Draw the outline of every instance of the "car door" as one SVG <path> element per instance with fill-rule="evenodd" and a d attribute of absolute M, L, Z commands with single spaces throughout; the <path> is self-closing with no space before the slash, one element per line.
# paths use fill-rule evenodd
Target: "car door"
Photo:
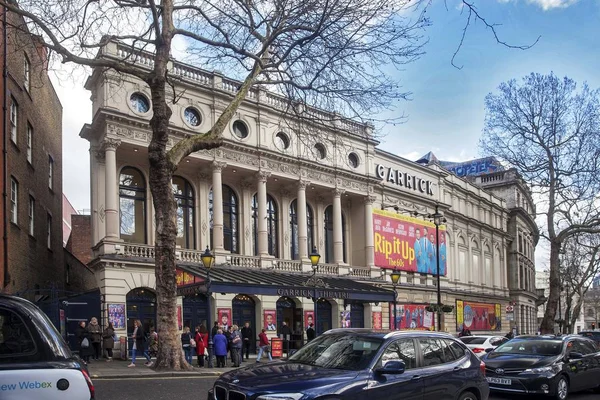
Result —
<path fill-rule="evenodd" d="M 580 359 L 570 357 L 570 353 L 574 352 L 583 354 L 584 349 L 581 346 L 578 340 L 573 339 L 566 342 L 565 359 L 566 367 L 569 375 L 571 391 L 579 391 L 586 387 L 586 376 L 589 365 L 589 361 L 584 357 Z"/>
<path fill-rule="evenodd" d="M 580 365 L 581 385 L 583 385 L 579 388 L 583 390 L 597 387 L 600 380 L 600 366 L 599 364 L 600 354 L 598 354 L 598 350 L 593 342 L 585 340 L 575 339 L 573 345 L 573 350 L 584 355 Z"/>
<path fill-rule="evenodd" d="M 373 370 L 372 376 L 368 386 L 368 395 L 364 398 L 373 399 L 400 400 L 423 400 L 423 380 L 417 366 L 416 349 L 414 340 L 411 338 L 404 338 L 395 341 L 389 344 L 382 353 Z M 404 362 L 406 369 L 404 373 L 393 375 L 387 375 L 377 374 L 377 369 L 382 368 L 388 361 L 400 361 Z"/>
<path fill-rule="evenodd" d="M 454 400 L 468 379 L 469 372 L 465 363 L 464 350 L 462 357 L 456 355 L 450 350 L 451 340 L 438 338 L 418 338 L 419 348 L 422 360 L 422 367 L 421 371 L 424 381 L 424 399 L 447 400 Z"/>

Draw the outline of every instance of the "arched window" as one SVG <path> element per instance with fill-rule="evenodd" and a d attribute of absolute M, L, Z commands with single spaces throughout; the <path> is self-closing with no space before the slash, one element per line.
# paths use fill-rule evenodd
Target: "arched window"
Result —
<path fill-rule="evenodd" d="M 299 234 L 298 230 L 297 209 L 297 200 L 294 200 L 290 206 L 289 216 L 291 237 L 291 253 L 292 259 L 299 259 Z M 313 246 L 313 216 L 312 209 L 307 203 L 306 207 L 307 225 L 307 251 L 310 252 Z"/>
<path fill-rule="evenodd" d="M 330 263 L 334 261 L 334 252 L 333 229 L 333 222 L 334 218 L 333 213 L 333 206 L 329 205 L 326 209 L 324 215 L 324 224 L 325 246 L 325 262 Z M 347 262 L 346 253 L 346 220 L 344 215 L 342 212 L 342 238 L 343 258 L 343 262 Z"/>
<path fill-rule="evenodd" d="M 277 258 L 279 257 L 278 250 L 278 213 L 277 206 L 271 195 L 267 195 L 267 224 L 268 246 L 268 254 Z M 257 195 L 255 194 L 252 200 L 253 238 L 254 236 L 254 251 L 255 255 L 259 255 L 258 248 L 258 228 L 257 224 L 258 220 L 258 206 Z"/>
<path fill-rule="evenodd" d="M 126 167 L 121 170 L 119 185 L 120 215 L 120 238 L 126 242 L 146 244 L 146 187 L 145 180 L 142 174 L 138 169 L 130 167 Z"/>
<path fill-rule="evenodd" d="M 185 179 L 175 175 L 172 180 L 172 185 L 173 191 L 177 205 L 177 231 L 176 244 L 182 248 L 191 249 L 195 249 L 195 198 L 193 189 L 190 183 Z"/>
<path fill-rule="evenodd" d="M 239 254 L 239 222 L 238 218 L 239 204 L 237 196 L 233 190 L 228 185 L 222 185 L 223 207 L 223 231 L 224 249 L 235 254 Z M 213 221 L 213 192 L 211 187 L 209 194 L 209 212 L 211 240 L 211 247 L 212 249 Z"/>

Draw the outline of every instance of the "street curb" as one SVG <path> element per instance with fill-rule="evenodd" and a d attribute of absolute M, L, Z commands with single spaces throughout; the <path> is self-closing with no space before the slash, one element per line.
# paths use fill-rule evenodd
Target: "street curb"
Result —
<path fill-rule="evenodd" d="M 91 379 L 102 380 L 107 380 L 130 379 L 147 379 L 167 377 L 216 377 L 220 376 L 223 372 L 154 372 L 156 373 L 142 374 L 131 374 L 109 375 L 103 375 L 95 374 L 91 375 Z"/>

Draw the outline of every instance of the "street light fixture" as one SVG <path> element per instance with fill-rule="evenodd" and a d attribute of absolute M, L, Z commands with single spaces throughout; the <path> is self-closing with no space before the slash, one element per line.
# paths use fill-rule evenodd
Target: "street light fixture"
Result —
<path fill-rule="evenodd" d="M 435 209 L 435 213 L 429 216 L 433 221 L 435 225 L 436 229 L 436 262 L 437 270 L 436 268 L 437 280 L 437 319 L 438 331 L 442 330 L 441 316 L 442 312 L 441 292 L 440 277 L 440 258 L 439 251 L 440 247 L 439 234 L 439 226 L 444 224 L 447 221 L 439 211 L 439 207 L 436 203 Z"/>
<path fill-rule="evenodd" d="M 207 271 L 207 280 L 206 284 L 207 292 L 207 306 L 208 310 L 207 317 L 207 328 L 209 337 L 208 346 L 208 368 L 213 368 L 213 363 L 212 359 L 213 353 L 213 340 L 212 336 L 211 315 L 211 294 L 210 290 L 211 284 L 210 275 L 211 269 L 214 264 L 214 255 L 212 254 L 207 245 L 207 247 L 204 253 L 202 253 L 201 258 L 203 264 Z"/>
<path fill-rule="evenodd" d="M 314 308 L 313 314 L 314 312 L 315 332 L 315 336 L 318 335 L 318 329 L 317 306 L 317 286 L 316 273 L 318 269 L 318 264 L 320 260 L 320 255 L 317 251 L 316 245 L 315 247 L 314 245 L 312 251 L 309 255 L 310 260 L 313 273 L 311 278 L 313 282 L 314 296 L 313 294 Z"/>
<path fill-rule="evenodd" d="M 392 329 L 395 330 L 397 329 L 397 287 L 400 277 L 401 276 L 399 271 L 395 268 L 394 268 L 390 276 L 392 281 L 394 296 L 394 301 L 393 306 L 394 304 L 393 320 Z"/>

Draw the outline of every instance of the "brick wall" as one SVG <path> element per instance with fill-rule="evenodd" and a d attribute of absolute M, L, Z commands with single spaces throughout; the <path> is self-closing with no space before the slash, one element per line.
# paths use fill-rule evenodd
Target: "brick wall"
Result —
<path fill-rule="evenodd" d="M 66 249 L 82 263 L 86 265 L 93 259 L 91 247 L 92 238 L 91 237 L 91 215 L 71 215 L 71 234 L 67 243 Z"/>

